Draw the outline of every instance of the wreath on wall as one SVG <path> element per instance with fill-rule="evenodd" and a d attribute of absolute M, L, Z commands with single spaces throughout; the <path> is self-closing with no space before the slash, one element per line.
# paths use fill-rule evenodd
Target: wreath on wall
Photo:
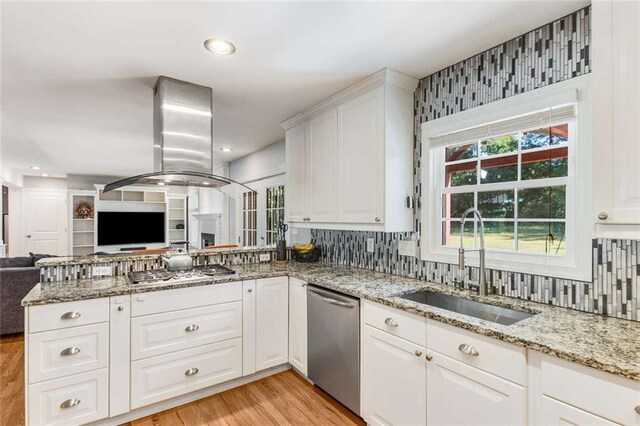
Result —
<path fill-rule="evenodd" d="M 74 214 L 76 219 L 93 219 L 94 215 L 94 211 L 92 206 L 86 201 L 81 201 L 74 210 Z"/>

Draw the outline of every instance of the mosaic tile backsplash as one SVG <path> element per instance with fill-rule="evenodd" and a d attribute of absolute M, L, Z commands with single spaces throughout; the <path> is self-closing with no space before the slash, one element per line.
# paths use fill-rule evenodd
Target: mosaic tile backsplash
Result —
<path fill-rule="evenodd" d="M 420 178 L 420 156 L 422 151 L 420 129 L 421 123 L 592 72 L 590 6 L 589 6 L 421 79 L 415 93 L 414 181 L 416 202 L 414 231 L 420 232 L 421 185 Z M 638 256 L 640 241 L 630 240 L 593 240 L 593 278 L 592 283 L 490 269 L 489 278 L 495 293 L 579 310 L 640 321 L 640 266 Z M 410 238 L 410 233 L 388 233 L 312 230 L 312 238 L 325 247 L 325 260 L 390 273 L 450 284 L 459 277 L 457 265 L 429 262 L 398 256 L 397 241 Z M 478 268 L 467 267 L 465 273 L 468 280 L 477 281 Z M 375 238 L 375 253 L 366 253 L 366 238 Z"/>

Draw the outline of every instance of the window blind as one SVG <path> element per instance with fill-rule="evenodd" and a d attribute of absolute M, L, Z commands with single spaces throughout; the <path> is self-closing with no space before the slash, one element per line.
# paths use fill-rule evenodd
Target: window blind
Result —
<path fill-rule="evenodd" d="M 576 118 L 576 104 L 568 104 L 531 113 L 483 125 L 462 130 L 442 135 L 435 135 L 429 137 L 430 146 L 439 146 L 460 143 L 472 142 L 493 137 L 497 137 L 513 133 L 547 127 L 572 121 Z"/>

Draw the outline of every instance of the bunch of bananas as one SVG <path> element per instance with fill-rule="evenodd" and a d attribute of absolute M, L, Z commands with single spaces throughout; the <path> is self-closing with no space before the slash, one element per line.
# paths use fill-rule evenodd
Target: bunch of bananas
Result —
<path fill-rule="evenodd" d="M 315 248 L 315 244 L 311 243 L 310 244 L 302 245 L 294 245 L 294 249 L 300 254 L 305 254 L 309 253 Z"/>

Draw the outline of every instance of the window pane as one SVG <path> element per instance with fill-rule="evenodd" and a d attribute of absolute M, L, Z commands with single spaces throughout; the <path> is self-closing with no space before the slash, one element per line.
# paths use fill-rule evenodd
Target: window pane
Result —
<path fill-rule="evenodd" d="M 504 182 L 508 182 L 517 180 L 517 171 L 518 155 L 510 155 L 508 156 L 481 160 L 481 184 Z"/>
<path fill-rule="evenodd" d="M 564 124 L 551 127 L 550 136 L 551 134 L 551 146 L 567 144 L 569 135 L 569 129 L 568 124 Z"/>
<path fill-rule="evenodd" d="M 528 131 L 523 133 L 521 137 L 521 144 L 522 150 L 532 149 L 536 148 L 549 147 L 549 133 L 550 129 L 548 127 L 546 128 L 539 129 Z"/>
<path fill-rule="evenodd" d="M 446 174 L 445 187 L 453 187 L 467 185 L 473 185 L 477 184 L 477 161 L 452 165 L 446 167 Z"/>
<path fill-rule="evenodd" d="M 481 157 L 485 157 L 493 155 L 515 152 L 518 150 L 518 141 L 519 139 L 517 134 L 513 134 L 489 139 L 481 142 L 480 144 L 481 148 Z"/>
<path fill-rule="evenodd" d="M 566 211 L 566 186 L 558 186 L 556 187 L 550 187 L 523 189 L 518 190 L 518 217 L 523 218 L 565 219 Z"/>
<path fill-rule="evenodd" d="M 568 168 L 567 147 L 563 148 L 532 152 L 532 153 L 522 155 L 521 180 L 527 180 L 544 178 L 563 177 L 568 176 Z"/>
<path fill-rule="evenodd" d="M 483 217 L 484 218 L 514 218 L 514 190 L 505 190 L 503 191 L 498 191 L 478 192 L 478 209 Z"/>
<path fill-rule="evenodd" d="M 447 246 L 460 247 L 460 237 L 461 225 L 460 221 L 443 221 L 442 226 L 442 244 Z M 472 248 L 475 246 L 474 241 L 474 220 L 469 220 L 465 222 L 464 229 L 464 246 L 467 248 Z"/>
<path fill-rule="evenodd" d="M 449 162 L 473 158 L 477 158 L 477 143 L 469 144 L 451 147 L 446 148 L 445 153 L 445 161 Z"/>
<path fill-rule="evenodd" d="M 460 218 L 465 210 L 469 208 L 474 206 L 474 193 L 462 193 L 460 194 L 447 194 L 443 195 L 443 218 Z"/>
<path fill-rule="evenodd" d="M 485 248 L 492 249 L 511 250 L 511 251 L 515 250 L 514 226 L 514 222 L 484 222 L 484 230 Z"/>
<path fill-rule="evenodd" d="M 565 254 L 565 223 L 535 222 L 518 223 L 518 251 L 523 252 L 558 254 Z"/>

